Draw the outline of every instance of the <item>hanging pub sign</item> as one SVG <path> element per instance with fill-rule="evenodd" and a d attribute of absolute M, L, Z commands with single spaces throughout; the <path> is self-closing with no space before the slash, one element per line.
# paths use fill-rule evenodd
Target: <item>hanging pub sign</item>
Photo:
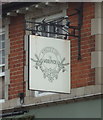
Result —
<path fill-rule="evenodd" d="M 29 40 L 28 38 L 29 46 L 29 55 L 28 59 L 29 63 L 29 89 L 32 90 L 36 90 L 53 92 L 66 93 L 70 93 L 70 41 L 68 40 L 59 39 L 55 38 L 44 37 L 32 35 L 29 35 Z"/>

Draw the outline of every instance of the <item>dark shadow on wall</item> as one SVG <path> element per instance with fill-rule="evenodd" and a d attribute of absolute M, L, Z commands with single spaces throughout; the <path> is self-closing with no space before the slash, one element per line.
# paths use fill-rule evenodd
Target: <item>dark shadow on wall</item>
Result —
<path fill-rule="evenodd" d="M 25 116 L 25 117 L 13 118 L 3 118 L 0 120 L 34 120 L 34 116 Z"/>
<path fill-rule="evenodd" d="M 26 117 L 12 118 L 4 118 L 1 120 L 102 120 L 102 118 L 36 118 L 33 116 L 26 116 Z"/>

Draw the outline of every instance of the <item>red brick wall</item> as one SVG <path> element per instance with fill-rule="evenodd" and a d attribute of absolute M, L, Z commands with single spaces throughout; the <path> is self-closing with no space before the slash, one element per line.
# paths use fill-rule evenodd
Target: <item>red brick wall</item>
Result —
<path fill-rule="evenodd" d="M 18 15 L 20 16 L 10 17 L 9 35 L 10 41 L 10 48 L 9 63 L 10 74 L 10 78 L 9 93 L 8 92 L 9 96 L 9 100 L 10 99 L 17 97 L 18 97 L 18 93 L 20 93 L 24 91 L 25 91 L 25 87 L 23 87 L 24 81 L 24 16 Z"/>
<path fill-rule="evenodd" d="M 91 36 L 91 19 L 94 18 L 94 3 L 84 3 L 83 10 L 83 24 L 81 34 L 81 51 L 82 59 L 80 60 L 78 60 L 78 39 L 73 37 L 68 38 L 71 40 L 71 77 L 72 75 L 71 80 L 72 88 L 80 87 L 90 85 L 95 84 L 95 70 L 93 69 L 91 69 L 91 52 L 95 50 L 95 41 L 94 36 Z M 10 51 L 9 60 L 10 76 L 9 95 L 9 99 L 12 99 L 18 97 L 18 93 L 25 92 L 24 73 L 24 64 L 25 60 L 24 47 L 24 33 L 25 35 L 24 28 L 24 16 L 20 15 L 19 16 L 11 17 L 10 18 L 9 34 L 10 40 Z M 69 7 L 67 13 L 69 15 L 75 12 L 74 9 L 75 7 L 76 9 L 79 5 L 79 3 L 69 3 Z M 70 21 L 71 21 L 71 25 L 77 25 L 77 16 L 73 16 L 75 17 L 69 17 Z"/>
<path fill-rule="evenodd" d="M 94 36 L 91 36 L 91 19 L 93 19 L 95 14 L 95 8 L 94 3 L 84 3 L 83 6 L 83 24 L 81 32 L 81 53 L 82 59 L 80 60 L 78 60 L 78 39 L 73 37 L 70 37 L 71 43 L 71 57 L 72 55 L 71 60 L 71 71 L 72 71 L 71 75 L 72 81 L 71 80 L 72 88 L 73 88 L 85 86 L 95 84 L 95 70 L 93 69 L 91 69 L 91 52 L 95 50 L 95 40 Z M 68 15 L 77 12 L 73 10 L 78 7 L 81 4 L 79 3 L 69 3 Z M 69 18 L 71 22 L 71 24 L 69 24 L 74 26 L 77 25 L 77 16 L 71 16 L 73 17 L 69 17 Z"/>

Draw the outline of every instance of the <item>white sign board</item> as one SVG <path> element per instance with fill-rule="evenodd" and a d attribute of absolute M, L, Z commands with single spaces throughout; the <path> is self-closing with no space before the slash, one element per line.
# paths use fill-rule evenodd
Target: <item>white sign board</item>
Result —
<path fill-rule="evenodd" d="M 29 62 L 29 89 L 32 90 L 49 91 L 53 92 L 66 93 L 70 93 L 70 42 L 69 40 L 65 40 L 54 38 L 43 37 L 39 36 L 31 35 L 29 37 L 29 58 L 28 56 Z"/>

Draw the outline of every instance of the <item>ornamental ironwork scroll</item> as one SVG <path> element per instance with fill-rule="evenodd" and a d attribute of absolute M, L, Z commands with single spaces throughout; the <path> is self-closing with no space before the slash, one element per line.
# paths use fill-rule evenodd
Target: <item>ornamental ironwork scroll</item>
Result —
<path fill-rule="evenodd" d="M 25 28 L 27 31 L 31 31 L 32 36 L 33 35 L 42 36 L 50 37 L 51 34 L 53 35 L 53 34 L 57 36 L 59 36 L 59 35 L 63 37 L 64 39 L 68 39 L 68 36 L 70 36 L 78 38 L 78 60 L 82 59 L 81 58 L 81 29 L 83 22 L 83 3 L 81 3 L 79 7 L 80 8 L 75 9 L 76 12 L 67 16 L 63 17 L 62 17 L 48 21 L 45 19 L 44 18 L 41 22 L 37 22 L 28 20 L 25 21 Z M 76 26 L 72 26 L 69 24 L 73 21 L 69 21 L 69 17 L 73 16 L 77 15 L 78 15 L 78 22 L 77 20 L 78 25 Z M 48 30 L 45 28 L 49 26 L 51 29 L 53 26 L 53 31 Z M 46 34 L 50 34 L 49 36 L 46 36 Z M 70 33 L 70 31 L 71 30 L 74 32 Z M 61 20 L 63 24 L 60 24 Z M 66 22 L 63 22 L 64 21 Z"/>

